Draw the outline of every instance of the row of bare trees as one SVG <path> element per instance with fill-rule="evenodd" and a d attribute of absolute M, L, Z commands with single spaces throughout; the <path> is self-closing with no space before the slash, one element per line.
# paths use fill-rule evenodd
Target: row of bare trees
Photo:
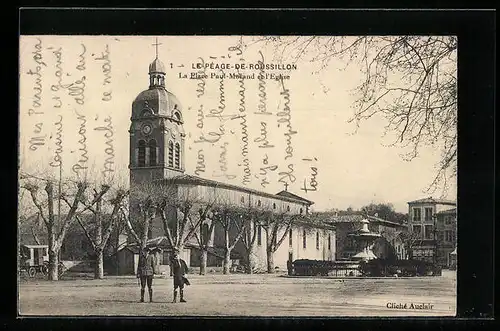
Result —
<path fill-rule="evenodd" d="M 58 280 L 59 255 L 68 230 L 76 221 L 81 225 L 97 257 L 95 274 L 96 278 L 103 278 L 103 252 L 112 231 L 117 222 L 118 215 L 127 195 L 127 191 L 119 186 L 113 188 L 110 184 L 111 178 L 98 183 L 92 183 L 85 177 L 77 177 L 69 179 L 56 178 L 46 175 L 42 176 L 21 172 L 19 180 L 21 197 L 18 208 L 21 215 L 20 219 L 28 219 L 25 214 L 25 210 L 34 210 L 38 218 L 42 218 L 47 237 L 49 264 L 49 280 Z M 28 195 L 23 195 L 27 191 Z"/>
<path fill-rule="evenodd" d="M 257 232 L 259 227 L 265 231 L 267 259 L 267 272 L 274 272 L 274 254 L 280 246 L 294 223 L 305 217 L 301 214 L 295 215 L 287 211 L 277 211 L 261 207 L 245 207 L 237 206 L 227 199 L 215 194 L 211 196 L 201 196 L 195 187 L 178 187 L 174 184 L 158 184 L 151 182 L 135 185 L 129 190 L 112 179 L 95 183 L 83 178 L 58 180 L 50 177 L 21 173 L 20 186 L 22 193 L 30 193 L 22 199 L 24 204 L 31 204 L 29 210 L 35 210 L 37 215 L 43 220 L 49 248 L 49 280 L 58 280 L 59 254 L 68 230 L 75 222 L 79 224 L 91 245 L 96 259 L 95 268 L 95 279 L 102 279 L 104 275 L 104 251 L 112 232 L 118 225 L 122 225 L 127 231 L 130 243 L 136 243 L 141 249 L 145 249 L 150 241 L 155 219 L 161 218 L 163 227 L 164 237 L 170 247 L 181 250 L 189 243 L 196 243 L 201 252 L 201 261 L 200 274 L 205 274 L 209 252 L 213 245 L 211 239 L 218 224 L 223 233 L 222 256 L 214 251 L 210 252 L 223 260 L 223 273 L 230 273 L 231 253 L 238 243 L 242 243 L 248 274 L 253 272 Z"/>

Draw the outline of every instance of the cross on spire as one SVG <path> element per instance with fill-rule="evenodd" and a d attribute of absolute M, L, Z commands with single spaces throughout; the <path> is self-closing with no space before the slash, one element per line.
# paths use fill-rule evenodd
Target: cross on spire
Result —
<path fill-rule="evenodd" d="M 286 182 L 284 183 L 285 189 L 286 192 L 289 184 Z"/>
<path fill-rule="evenodd" d="M 158 58 L 158 45 L 161 45 L 161 43 L 158 43 L 158 39 L 156 36 L 156 43 L 155 43 L 151 45 L 155 46 L 156 54 L 156 58 Z"/>

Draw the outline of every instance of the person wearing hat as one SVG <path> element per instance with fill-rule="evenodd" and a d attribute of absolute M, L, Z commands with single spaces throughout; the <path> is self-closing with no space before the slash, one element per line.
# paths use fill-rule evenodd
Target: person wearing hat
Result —
<path fill-rule="evenodd" d="M 156 268 L 156 259 L 154 253 L 158 250 L 153 247 L 149 247 L 142 251 L 139 257 L 139 260 L 137 272 L 137 276 L 140 280 L 141 292 L 141 297 L 140 302 L 144 302 L 145 288 L 147 284 L 150 302 L 154 301 L 153 300 L 153 294 L 152 285 L 155 272 Z"/>
<path fill-rule="evenodd" d="M 191 285 L 185 276 L 186 272 L 187 274 L 188 268 L 186 262 L 179 257 L 179 250 L 174 248 L 171 264 L 172 273 L 173 277 L 174 290 L 173 295 L 173 302 L 176 302 L 177 296 L 177 288 L 179 288 L 180 296 L 180 302 L 187 302 L 184 298 L 184 285 Z"/>

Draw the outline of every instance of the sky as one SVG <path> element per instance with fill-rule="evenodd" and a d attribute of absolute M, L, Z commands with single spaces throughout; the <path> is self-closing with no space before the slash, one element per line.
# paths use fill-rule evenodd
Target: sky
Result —
<path fill-rule="evenodd" d="M 264 70 L 268 76 L 259 80 L 258 60 L 273 65 L 273 48 L 255 44 L 238 54 L 238 36 L 21 36 L 20 40 L 20 82 L 19 135 L 21 168 L 28 172 L 58 173 L 61 161 L 63 176 L 73 176 L 84 167 L 93 168 L 96 177 L 108 175 L 111 168 L 123 181 L 128 182 L 129 132 L 132 103 L 138 94 L 149 87 L 148 66 L 156 58 L 156 37 L 158 41 L 158 57 L 166 67 L 166 89 L 175 95 L 181 104 L 186 136 L 185 145 L 186 173 L 272 193 L 276 193 L 284 189 L 314 201 L 314 210 L 359 208 L 370 203 L 392 203 L 398 212 L 407 212 L 407 202 L 432 195 L 425 191 L 435 176 L 435 165 L 439 158 L 439 150 L 422 149 L 419 157 L 409 162 L 402 160 L 403 149 L 386 147 L 392 137 L 382 138 L 384 121 L 375 117 L 364 123 L 355 133 L 355 124 L 347 122 L 353 114 L 354 97 L 352 91 L 362 78 L 358 67 L 334 59 L 318 74 L 313 74 L 318 67 L 308 61 L 287 62 L 297 68 L 290 70 Z M 220 74 L 223 63 L 230 65 L 223 80 L 223 118 L 209 115 L 220 114 L 221 79 L 209 75 Z M 205 71 L 208 76 L 205 80 L 189 78 L 199 63 L 209 64 Z M 228 76 L 237 73 L 236 64 L 247 66 L 239 72 L 251 76 L 244 80 L 242 89 L 240 80 Z M 446 198 L 455 200 L 456 189 L 453 185 Z M 270 79 L 270 74 L 287 76 L 280 80 Z M 264 141 L 275 147 L 262 148 Z M 216 137 L 220 138 L 215 143 L 206 141 Z M 309 189 L 302 191 L 305 180 Z M 213 135 L 222 129 L 225 134 Z M 201 154 L 204 166 L 201 172 Z"/>

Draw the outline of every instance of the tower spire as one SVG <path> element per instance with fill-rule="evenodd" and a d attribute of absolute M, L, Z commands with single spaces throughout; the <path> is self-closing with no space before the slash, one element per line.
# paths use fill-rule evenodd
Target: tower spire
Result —
<path fill-rule="evenodd" d="M 162 44 L 158 42 L 158 38 L 156 36 L 156 42 L 152 44 L 155 48 L 155 53 L 156 57 L 153 61 L 149 66 L 150 86 L 150 88 L 157 87 L 164 87 L 165 74 L 166 72 L 164 65 L 159 59 L 158 56 L 158 46 Z"/>
<path fill-rule="evenodd" d="M 158 59 L 158 46 L 162 44 L 160 43 L 158 43 L 158 39 L 156 36 L 156 42 L 153 44 L 151 44 L 155 46 L 155 53 L 156 57 L 154 58 Z"/>

